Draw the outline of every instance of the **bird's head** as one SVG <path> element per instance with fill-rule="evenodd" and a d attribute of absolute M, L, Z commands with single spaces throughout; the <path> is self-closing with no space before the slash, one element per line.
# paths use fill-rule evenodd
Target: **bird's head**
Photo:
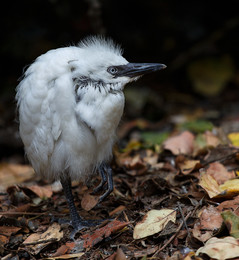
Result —
<path fill-rule="evenodd" d="M 99 37 L 91 37 L 82 41 L 79 45 L 80 59 L 73 59 L 68 62 L 72 73 L 72 77 L 75 84 L 78 88 L 93 87 L 96 89 L 102 89 L 108 92 L 113 92 L 122 91 L 125 85 L 130 82 L 137 79 L 144 74 L 159 70 L 166 68 L 165 64 L 155 63 L 130 63 L 123 57 L 121 48 L 111 40 L 107 40 Z"/>

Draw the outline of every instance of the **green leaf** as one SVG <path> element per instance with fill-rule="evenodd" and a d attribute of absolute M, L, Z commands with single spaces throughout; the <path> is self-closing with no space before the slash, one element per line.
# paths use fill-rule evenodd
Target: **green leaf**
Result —
<path fill-rule="evenodd" d="M 180 130 L 188 130 L 197 133 L 202 133 L 206 131 L 207 130 L 211 131 L 213 129 L 213 125 L 210 121 L 202 120 L 194 120 L 196 121 L 191 121 L 183 123 L 180 125 L 179 126 Z"/>
<path fill-rule="evenodd" d="M 235 215 L 232 211 L 228 210 L 224 211 L 221 214 L 226 225 L 228 229 L 231 236 L 235 238 L 239 238 L 239 216 Z"/>
<path fill-rule="evenodd" d="M 160 132 L 162 133 L 156 132 L 142 132 L 141 135 L 142 138 L 145 143 L 149 145 L 156 145 L 154 144 L 160 145 L 168 138 L 169 134 L 168 132 Z"/>

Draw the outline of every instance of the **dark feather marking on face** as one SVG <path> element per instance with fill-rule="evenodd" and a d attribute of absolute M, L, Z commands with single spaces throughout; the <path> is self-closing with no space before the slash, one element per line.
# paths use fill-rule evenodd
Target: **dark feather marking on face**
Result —
<path fill-rule="evenodd" d="M 93 80 L 85 76 L 78 76 L 80 77 L 76 77 L 72 78 L 74 84 L 75 92 L 75 97 L 77 104 L 81 99 L 82 98 L 79 92 L 79 89 L 83 89 L 88 87 L 91 86 L 96 90 L 98 90 L 101 94 L 103 88 L 106 92 L 106 85 L 107 85 L 104 81 L 100 80 L 96 81 L 97 80 Z M 113 84 L 110 84 L 110 88 L 108 91 L 108 93 L 112 94 L 117 95 L 119 91 L 115 90 L 113 86 L 115 84 L 111 83 Z"/>

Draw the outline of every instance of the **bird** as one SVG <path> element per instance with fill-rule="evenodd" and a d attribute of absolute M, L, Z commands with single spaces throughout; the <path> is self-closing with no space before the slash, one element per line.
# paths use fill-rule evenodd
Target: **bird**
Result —
<path fill-rule="evenodd" d="M 85 220 L 78 213 L 74 201 L 71 184 L 73 180 L 79 180 L 84 182 L 98 173 L 101 177 L 101 182 L 93 191 L 93 195 L 103 190 L 104 192 L 99 198 L 98 203 L 102 202 L 113 190 L 113 179 L 110 164 L 112 156 L 112 148 L 117 139 L 116 131 L 122 117 L 125 101 L 123 90 L 126 84 L 136 80 L 145 74 L 167 68 L 163 63 L 130 63 L 122 56 L 123 52 L 121 46 L 115 43 L 112 39 L 99 36 L 89 36 L 82 40 L 78 45 L 58 48 L 51 50 L 39 56 L 27 69 L 23 75 L 16 89 L 16 98 L 19 120 L 19 132 L 25 148 L 25 152 L 35 172 L 43 178 L 52 181 L 60 181 L 68 204 L 70 216 L 70 223 L 75 233 L 84 228 L 96 225 L 94 220 Z"/>

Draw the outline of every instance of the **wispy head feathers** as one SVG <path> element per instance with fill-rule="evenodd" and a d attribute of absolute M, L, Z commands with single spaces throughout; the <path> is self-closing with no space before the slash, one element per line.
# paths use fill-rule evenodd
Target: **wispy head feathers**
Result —
<path fill-rule="evenodd" d="M 113 40 L 109 38 L 105 38 L 104 36 L 89 36 L 84 39 L 78 44 L 78 47 L 82 48 L 87 49 L 90 51 L 95 51 L 93 50 L 102 51 L 112 52 L 115 54 L 121 56 L 123 52 L 123 51 L 120 45 L 116 44 Z"/>

